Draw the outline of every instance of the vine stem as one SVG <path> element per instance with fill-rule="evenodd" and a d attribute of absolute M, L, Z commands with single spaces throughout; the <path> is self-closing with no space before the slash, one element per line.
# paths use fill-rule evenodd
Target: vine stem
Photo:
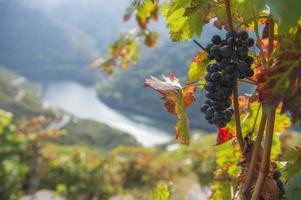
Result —
<path fill-rule="evenodd" d="M 264 148 L 262 163 L 261 164 L 259 173 L 252 196 L 251 200 L 257 200 L 260 198 L 262 187 L 263 189 L 265 178 L 269 171 L 270 157 L 271 150 L 272 146 L 272 142 L 274 129 L 276 106 L 271 108 L 268 114 L 267 121 L 267 125 L 265 141 Z M 268 63 L 270 66 L 271 62 L 271 55 L 273 51 L 274 31 L 274 22 L 270 17 L 269 22 L 269 48 L 268 52 L 269 58 Z"/>
<path fill-rule="evenodd" d="M 242 135 L 241 127 L 239 110 L 238 93 L 238 88 L 237 83 L 236 85 L 233 89 L 233 97 L 234 111 L 236 127 L 236 134 L 240 149 L 242 153 L 244 148 L 244 143 Z M 230 0 L 225 0 L 226 11 L 227 15 L 228 27 L 230 30 L 233 30 L 233 25 L 231 11 L 231 7 Z"/>
<path fill-rule="evenodd" d="M 265 140 L 263 156 L 262 162 L 260 168 L 259 175 L 257 179 L 256 183 L 252 196 L 251 200 L 259 200 L 259 199 L 261 195 L 261 191 L 263 187 L 265 178 L 269 171 L 270 157 L 272 145 L 273 136 L 275 119 L 275 114 L 276 108 L 272 108 L 269 112 L 268 114 L 267 121 L 267 127 Z"/>
<path fill-rule="evenodd" d="M 249 191 L 250 184 L 251 186 L 254 171 L 256 163 L 258 160 L 258 156 L 261 145 L 262 139 L 263 139 L 263 135 L 265 128 L 267 120 L 267 114 L 266 114 L 263 109 L 262 114 L 261 120 L 260 122 L 258 131 L 256 139 L 252 153 L 252 156 L 250 164 L 248 168 L 248 170 L 245 184 L 243 190 L 244 194 L 245 193 Z"/>

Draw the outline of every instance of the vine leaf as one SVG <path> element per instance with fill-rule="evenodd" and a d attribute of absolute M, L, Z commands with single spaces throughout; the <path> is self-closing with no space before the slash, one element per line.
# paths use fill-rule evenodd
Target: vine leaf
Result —
<path fill-rule="evenodd" d="M 295 122 L 301 119 L 301 109 L 299 109 L 301 105 L 301 58 L 301 28 L 299 27 L 294 30 L 290 32 L 279 44 L 279 48 L 275 56 L 275 62 L 273 67 L 262 70 L 262 72 L 257 75 L 257 90 L 259 94 L 259 99 L 263 104 L 270 105 L 276 105 L 283 101 L 283 111 L 288 111 L 291 113 L 293 121 Z"/>
<path fill-rule="evenodd" d="M 224 128 L 219 128 L 218 131 L 217 139 L 216 141 L 216 145 L 219 145 L 224 143 L 230 140 L 235 137 L 235 134 L 229 131 L 228 129 Z"/>
<path fill-rule="evenodd" d="M 177 117 L 177 121 L 175 126 L 175 130 L 176 138 L 180 140 L 182 144 L 189 144 L 189 121 L 185 112 L 185 108 L 192 104 L 195 100 L 194 94 L 196 90 L 196 85 L 187 85 L 184 87 L 181 86 L 178 78 L 172 73 L 167 77 L 163 75 L 162 78 L 164 80 L 160 80 L 155 77 L 151 76 L 150 78 L 145 80 L 144 86 L 149 87 L 157 91 L 163 95 L 161 99 L 165 100 L 165 107 L 167 111 Z"/>
<path fill-rule="evenodd" d="M 204 78 L 206 71 L 206 67 L 210 62 L 210 61 L 207 56 L 207 53 L 204 51 L 202 50 L 197 53 L 197 55 L 193 58 L 192 62 L 189 67 L 188 76 L 188 82 L 191 83 L 195 82 L 199 80 L 200 83 L 204 83 L 205 82 Z"/>
<path fill-rule="evenodd" d="M 208 17 L 208 8 L 210 7 L 209 0 L 202 0 L 198 1 L 194 0 L 189 0 L 185 1 L 179 0 L 174 0 L 168 4 L 163 7 L 163 15 L 166 19 L 167 25 L 170 31 L 170 37 L 175 41 L 183 41 L 191 38 L 195 35 L 200 36 L 202 32 L 202 28 L 204 24 L 209 22 Z"/>

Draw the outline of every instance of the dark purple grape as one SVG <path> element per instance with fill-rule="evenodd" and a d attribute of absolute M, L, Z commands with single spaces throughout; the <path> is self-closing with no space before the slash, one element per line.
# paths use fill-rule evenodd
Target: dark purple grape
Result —
<path fill-rule="evenodd" d="M 223 87 L 222 89 L 224 92 L 225 96 L 230 97 L 232 93 L 232 89 L 231 88 Z M 227 107 L 229 107 L 228 105 Z M 231 102 L 230 103 L 231 105 Z"/>
<path fill-rule="evenodd" d="M 277 171 L 274 171 L 273 176 L 274 181 L 275 180 L 280 178 L 281 176 L 281 172 L 279 170 L 275 170 Z"/>
<path fill-rule="evenodd" d="M 241 46 L 238 48 L 238 52 L 239 56 L 243 56 L 244 57 L 248 55 L 248 48 L 245 46 Z"/>
<path fill-rule="evenodd" d="M 245 73 L 246 73 L 247 78 L 248 77 L 252 77 L 254 74 L 254 70 L 250 68 L 248 68 Z"/>
<path fill-rule="evenodd" d="M 217 72 L 218 71 L 218 67 L 217 64 L 208 64 L 210 65 L 209 70 L 209 72 L 214 73 L 212 72 Z"/>
<path fill-rule="evenodd" d="M 222 76 L 220 73 L 216 72 L 215 72 L 211 74 L 211 79 L 216 82 L 217 81 L 221 80 Z"/>
<path fill-rule="evenodd" d="M 217 45 L 213 45 L 210 50 L 210 54 L 215 57 L 219 56 L 220 54 L 220 47 Z"/>
<path fill-rule="evenodd" d="M 247 32 L 245 31 L 241 31 L 238 33 L 238 37 L 242 40 L 247 40 L 249 36 Z"/>
<path fill-rule="evenodd" d="M 205 100 L 204 104 L 207 104 L 211 106 L 212 105 L 210 100 Z"/>
<path fill-rule="evenodd" d="M 248 65 L 252 65 L 254 61 L 254 59 L 250 56 L 248 56 L 245 60 L 245 61 Z"/>
<path fill-rule="evenodd" d="M 225 69 L 225 66 L 228 64 L 221 62 L 220 62 L 216 65 L 218 66 L 218 70 L 221 71 Z"/>
<path fill-rule="evenodd" d="M 214 35 L 211 40 L 213 44 L 217 45 L 221 43 L 221 37 L 218 35 Z"/>
<path fill-rule="evenodd" d="M 226 57 L 230 57 L 232 53 L 232 51 L 231 47 L 227 46 L 224 46 L 220 48 L 221 54 L 222 56 Z"/>
<path fill-rule="evenodd" d="M 210 99 L 215 99 L 215 93 L 207 91 L 205 94 L 206 97 Z"/>
<path fill-rule="evenodd" d="M 227 39 L 231 37 L 234 37 L 235 38 L 237 34 L 235 30 L 232 30 L 226 33 L 226 37 Z"/>
<path fill-rule="evenodd" d="M 255 42 L 253 38 L 248 38 L 246 42 L 246 43 L 248 47 L 252 47 L 253 46 Z"/>
<path fill-rule="evenodd" d="M 225 72 L 228 73 L 229 73 L 233 72 L 234 68 L 235 67 L 231 64 L 228 64 L 225 68 Z"/>
<path fill-rule="evenodd" d="M 215 84 L 216 83 L 212 82 L 207 81 L 204 86 L 205 90 L 210 91 L 214 91 L 215 89 Z"/>
<path fill-rule="evenodd" d="M 223 114 L 224 114 L 224 118 L 228 119 L 232 119 L 231 118 L 233 114 L 229 109 L 227 110 L 225 110 Z"/>
<path fill-rule="evenodd" d="M 222 102 L 222 106 L 226 108 L 229 108 L 231 105 L 231 100 L 228 98 L 226 99 Z M 228 97 L 229 97 L 229 96 L 228 95 Z"/>
<path fill-rule="evenodd" d="M 213 117 L 214 115 L 214 109 L 211 107 L 207 109 L 205 113 L 206 120 L 207 119 L 209 118 L 209 119 Z"/>
<path fill-rule="evenodd" d="M 221 62 L 223 58 L 223 56 L 221 55 L 219 55 L 215 57 L 215 59 L 217 62 Z"/>
<path fill-rule="evenodd" d="M 208 81 L 212 81 L 211 78 L 211 73 L 207 73 L 205 76 L 205 80 Z"/>
<path fill-rule="evenodd" d="M 214 118 L 219 119 L 217 120 L 222 120 L 224 116 L 223 113 L 215 111 L 214 114 Z"/>
<path fill-rule="evenodd" d="M 206 112 L 206 110 L 211 106 L 207 104 L 203 104 L 200 108 L 200 111 L 204 113 Z"/>
<path fill-rule="evenodd" d="M 210 43 L 205 47 L 207 48 L 205 48 L 208 53 L 210 53 L 210 50 L 213 45 L 214 44 Z"/>
<path fill-rule="evenodd" d="M 215 98 L 219 100 L 221 100 L 225 98 L 225 92 L 224 94 L 223 90 L 220 90 L 215 93 Z"/>
<path fill-rule="evenodd" d="M 226 126 L 226 123 L 222 122 L 220 122 L 215 125 L 219 128 L 222 128 Z"/>
<path fill-rule="evenodd" d="M 235 38 L 231 37 L 230 36 L 227 40 L 227 45 L 232 47 L 233 46 L 235 45 Z"/>

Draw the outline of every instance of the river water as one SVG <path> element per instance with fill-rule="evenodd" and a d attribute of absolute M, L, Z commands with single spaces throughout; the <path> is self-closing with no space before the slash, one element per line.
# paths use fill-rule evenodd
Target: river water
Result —
<path fill-rule="evenodd" d="M 49 104 L 58 108 L 79 118 L 88 119 L 100 122 L 128 133 L 136 138 L 139 142 L 145 146 L 153 146 L 157 144 L 165 143 L 171 139 L 171 133 L 169 133 L 165 130 L 152 126 L 145 122 L 146 121 L 152 120 L 144 116 L 128 117 L 123 113 L 108 106 L 103 103 L 97 98 L 96 88 L 84 86 L 78 83 L 70 81 L 65 81 L 63 82 L 54 82 L 46 84 L 43 96 L 44 101 L 48 102 Z"/>

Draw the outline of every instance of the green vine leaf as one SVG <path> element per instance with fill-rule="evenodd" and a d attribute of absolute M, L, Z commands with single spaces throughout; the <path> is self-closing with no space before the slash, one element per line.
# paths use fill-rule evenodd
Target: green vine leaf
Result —
<path fill-rule="evenodd" d="M 205 81 L 204 76 L 205 78 L 206 68 L 206 67 L 211 61 L 208 59 L 207 54 L 205 51 L 202 50 L 197 53 L 197 54 L 193 59 L 193 60 L 189 67 L 188 76 L 188 83 L 192 83 L 198 81 L 199 81 L 200 84 L 203 84 Z"/>
<path fill-rule="evenodd" d="M 170 188 L 169 186 L 163 183 L 158 183 L 160 184 L 157 184 L 153 191 L 153 198 L 151 199 L 156 200 L 170 200 L 171 195 L 170 192 L 171 194 Z"/>
<path fill-rule="evenodd" d="M 195 35 L 200 36 L 202 32 L 203 26 L 206 21 L 207 24 L 208 20 L 207 18 L 208 12 L 208 7 L 210 0 L 203 0 L 199 1 L 193 0 L 189 0 L 185 1 L 181 0 L 174 0 L 169 3 L 164 5 L 162 11 L 163 15 L 166 19 L 167 25 L 170 31 L 170 36 L 173 41 L 182 41 L 190 39 Z"/>

